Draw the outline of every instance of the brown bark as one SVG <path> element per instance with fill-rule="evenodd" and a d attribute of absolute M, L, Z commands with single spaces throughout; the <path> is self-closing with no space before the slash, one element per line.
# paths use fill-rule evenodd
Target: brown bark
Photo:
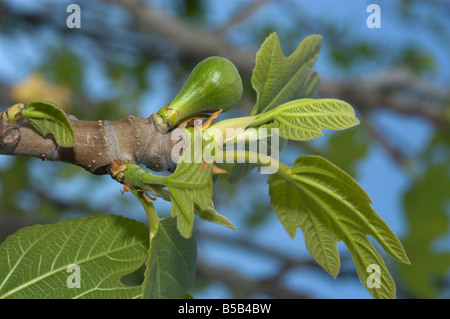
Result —
<path fill-rule="evenodd" d="M 0 121 L 0 155 L 13 155 L 37 157 L 43 160 L 60 161 L 80 166 L 93 174 L 99 175 L 108 174 L 114 160 L 121 162 L 135 162 L 155 171 L 173 170 L 176 165 L 171 158 L 171 150 L 179 141 L 172 138 L 171 134 L 158 128 L 152 116 L 148 118 L 141 118 L 130 116 L 125 119 L 117 121 L 83 121 L 70 117 L 71 122 L 74 128 L 75 138 L 75 145 L 70 148 L 58 147 L 52 135 L 42 136 L 27 120 L 23 119 L 16 124 L 7 124 Z"/>

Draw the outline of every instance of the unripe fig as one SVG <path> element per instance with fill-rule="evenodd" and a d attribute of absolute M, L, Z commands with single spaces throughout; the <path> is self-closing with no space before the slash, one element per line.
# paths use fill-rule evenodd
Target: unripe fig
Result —
<path fill-rule="evenodd" d="M 185 119 L 198 113 L 213 112 L 220 110 L 224 112 L 232 108 L 239 102 L 243 90 L 241 77 L 233 63 L 226 59 L 221 57 L 209 57 L 200 62 L 193 70 L 188 79 L 179 93 L 172 102 L 159 110 L 155 118 L 158 123 L 163 127 L 167 129 L 175 126 Z"/>

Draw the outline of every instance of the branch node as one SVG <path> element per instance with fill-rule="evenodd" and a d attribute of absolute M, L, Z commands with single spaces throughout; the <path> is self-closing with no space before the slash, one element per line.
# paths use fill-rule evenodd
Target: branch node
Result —
<path fill-rule="evenodd" d="M 11 125 L 13 126 L 6 126 L 2 131 L 0 135 L 0 145 L 5 148 L 9 149 L 10 148 L 14 148 L 19 142 L 21 138 L 21 136 L 20 129 L 15 125 Z"/>

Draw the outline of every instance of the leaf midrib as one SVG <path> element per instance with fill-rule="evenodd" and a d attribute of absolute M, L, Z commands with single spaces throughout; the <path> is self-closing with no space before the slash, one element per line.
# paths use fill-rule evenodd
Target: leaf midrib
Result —
<path fill-rule="evenodd" d="M 388 237 L 383 236 L 383 234 L 378 231 L 376 227 L 374 227 L 367 217 L 363 214 L 350 202 L 344 198 L 340 197 L 335 193 L 324 186 L 309 179 L 300 175 L 296 175 L 296 180 L 303 182 L 323 192 L 329 196 L 342 203 L 362 221 L 365 226 L 369 228 L 370 232 L 367 233 L 372 235 L 382 246 L 391 256 L 400 261 L 405 262 L 404 258 L 397 252 L 397 243 L 394 237 L 389 232 L 389 230 L 384 230 L 384 232 Z M 383 223 L 383 220 L 378 221 Z M 375 215 L 374 218 L 378 218 Z M 366 203 L 369 205 L 369 202 Z M 357 226 L 361 227 L 360 225 Z"/>
<path fill-rule="evenodd" d="M 347 232 L 347 229 L 337 222 L 336 217 L 331 214 L 327 213 L 332 219 L 347 238 L 346 240 L 346 244 L 349 243 L 358 256 L 364 264 L 367 264 L 368 262 L 364 253 L 360 249 L 359 245 L 355 244 L 352 239 L 351 234 Z M 300 183 L 296 182 L 295 184 L 305 192 L 308 193 L 325 212 L 328 212 L 330 208 L 327 204 L 325 207 L 322 205 L 323 201 L 319 198 L 312 192 L 307 189 L 308 188 L 301 187 Z M 391 298 L 393 297 L 389 295 L 389 289 L 383 289 L 383 294 Z M 380 258 L 379 254 L 373 249 L 371 249 L 373 254 L 376 258 Z M 376 295 L 380 295 L 377 290 L 376 291 Z M 366 234 L 362 233 L 366 236 Z"/>
<path fill-rule="evenodd" d="M 0 295 L 0 299 L 4 299 L 23 289 L 32 285 L 42 280 L 67 268 L 67 266 L 74 263 L 79 264 L 83 264 L 83 263 L 103 257 L 111 253 L 114 253 L 124 249 L 130 248 L 140 244 L 139 242 L 135 242 L 129 245 L 123 246 L 116 249 L 89 257 L 76 262 L 72 262 L 69 264 L 60 267 L 56 269 L 41 275 L 37 277 L 32 280 L 20 285 L 14 289 L 9 291 L 1 296 Z M 35 245 L 31 245 L 29 249 L 25 252 L 27 252 Z M 7 277 L 14 272 L 11 270 Z M 26 253 L 24 253 L 19 260 L 21 260 Z M 7 279 L 2 283 L 6 283 L 9 278 L 5 278 Z"/>
<path fill-rule="evenodd" d="M 326 176 L 341 182 L 353 190 L 357 196 L 371 204 L 372 204 L 372 201 L 367 193 L 355 182 L 349 182 L 346 180 L 328 170 L 313 166 L 302 166 L 298 168 L 291 169 L 295 175 L 308 174 L 314 174 Z M 344 178 L 353 179 L 349 175 Z"/>
<path fill-rule="evenodd" d="M 328 205 L 324 206 L 323 201 L 318 198 L 315 194 L 304 187 L 298 182 L 294 180 L 294 184 L 300 189 L 304 192 L 308 194 L 311 198 L 315 200 L 315 201 L 327 214 L 334 222 L 339 228 L 342 232 L 346 236 L 348 241 L 363 261 L 366 261 L 365 257 L 364 259 L 364 254 L 362 254 L 358 246 L 354 244 L 353 240 L 351 235 L 345 227 L 342 227 L 342 225 L 339 221 L 334 215 L 329 213 L 329 211 L 330 207 Z M 366 236 L 366 234 L 363 235 Z"/>
<path fill-rule="evenodd" d="M 368 262 L 364 254 L 361 250 L 359 246 L 352 240 L 352 236 L 348 229 L 342 225 L 337 218 L 337 217 L 330 213 L 331 207 L 322 200 L 315 194 L 306 187 L 303 187 L 300 181 L 296 180 L 283 176 L 286 180 L 292 183 L 300 190 L 308 194 L 327 215 L 333 222 L 341 231 L 345 238 L 341 238 L 346 244 L 348 247 L 350 244 L 349 251 L 354 251 L 356 255 L 356 258 L 360 258 L 361 261 L 366 264 Z M 375 258 L 381 258 L 372 245 L 371 252 Z M 388 292 L 390 290 L 383 289 L 384 291 L 383 293 L 388 296 L 391 297 Z M 363 232 L 362 232 L 365 237 L 367 235 Z M 340 236 L 337 237 L 340 238 Z"/>
<path fill-rule="evenodd" d="M 372 225 L 363 214 L 361 214 L 357 208 L 353 206 L 354 205 L 346 200 L 346 199 L 339 196 L 322 185 L 300 175 L 296 175 L 296 179 L 309 185 L 321 191 L 342 203 L 351 211 L 363 221 L 366 226 L 372 231 L 371 235 L 373 235 L 379 240 L 383 240 L 382 236 Z"/>
<path fill-rule="evenodd" d="M 307 215 L 310 220 L 311 224 L 317 235 L 315 236 L 318 238 L 319 244 L 322 249 L 325 262 L 327 266 L 327 270 L 333 269 L 332 268 L 332 267 L 330 259 L 333 260 L 335 259 L 331 258 L 330 258 L 326 252 L 326 244 L 324 243 L 323 236 L 319 235 L 320 234 L 320 230 L 318 226 L 316 221 L 313 216 L 315 215 L 311 210 L 309 206 L 305 203 L 305 207 L 307 212 Z M 301 195 L 301 190 L 297 188 L 295 184 L 292 186 L 296 187 L 297 191 L 299 191 L 300 197 Z M 337 270 L 339 270 L 339 258 L 338 261 Z M 333 272 L 332 276 L 336 278 L 337 272 L 335 275 Z M 287 183 L 291 183 L 292 182 L 286 180 L 285 182 Z"/>
<path fill-rule="evenodd" d="M 276 113 L 278 117 L 283 117 L 296 119 L 301 118 L 306 118 L 323 117 L 327 118 L 338 117 L 344 117 L 349 118 L 353 120 L 355 119 L 355 114 L 350 111 L 348 112 L 338 111 L 328 110 L 330 111 L 312 112 L 311 111 L 307 112 L 299 113 L 298 111 L 294 110 L 280 110 Z"/>

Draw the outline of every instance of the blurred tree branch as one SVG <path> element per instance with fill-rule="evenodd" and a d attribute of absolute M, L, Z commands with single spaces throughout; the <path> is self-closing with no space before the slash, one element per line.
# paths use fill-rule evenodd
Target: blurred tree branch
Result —
<path fill-rule="evenodd" d="M 289 255 L 263 245 L 257 244 L 246 238 L 222 235 L 208 231 L 196 229 L 196 236 L 200 242 L 204 241 L 209 243 L 213 241 L 222 244 L 236 246 L 236 248 L 245 250 L 252 254 L 260 255 L 278 262 L 279 264 L 277 273 L 262 279 L 255 279 L 251 280 L 239 274 L 235 271 L 215 266 L 209 262 L 201 261 L 198 262 L 197 276 L 202 279 L 213 281 L 219 281 L 224 283 L 234 295 L 235 298 L 250 298 L 262 293 L 272 298 L 291 299 L 308 299 L 314 297 L 308 294 L 295 292 L 282 286 L 285 277 L 291 270 L 308 268 L 322 271 L 322 268 L 313 260 L 309 258 L 305 259 L 294 258 Z M 341 258 L 341 269 L 338 278 L 351 277 L 357 280 L 356 273 L 352 267 L 345 266 L 350 265 L 352 260 L 350 255 L 343 255 Z"/>
<path fill-rule="evenodd" d="M 351 103 L 357 108 L 364 112 L 374 110 L 378 108 L 387 109 L 403 114 L 419 116 L 429 121 L 433 124 L 440 126 L 449 127 L 450 119 L 448 114 L 448 101 L 450 101 L 450 96 L 448 89 L 436 87 L 414 75 L 410 70 L 404 69 L 393 69 L 376 74 L 368 75 L 363 78 L 345 82 L 328 82 L 322 83 L 320 93 L 325 96 L 336 96 Z"/>
<path fill-rule="evenodd" d="M 232 18 L 224 25 L 214 32 L 220 37 L 223 37 L 232 27 L 241 23 L 244 22 L 254 13 L 259 9 L 268 3 L 272 1 L 273 0 L 258 0 L 251 3 Z"/>
<path fill-rule="evenodd" d="M 272 298 L 283 299 L 308 299 L 312 297 L 306 295 L 294 292 L 282 286 L 282 284 L 279 280 L 270 278 L 265 280 L 254 280 L 246 278 L 231 270 L 216 267 L 201 261 L 197 262 L 197 268 L 196 277 L 211 281 L 221 281 L 228 287 L 233 294 L 234 298 L 243 299 L 248 299 L 262 294 Z"/>
<path fill-rule="evenodd" d="M 447 108 L 450 95 L 447 88 L 438 88 L 423 80 L 406 70 L 389 70 L 378 74 L 366 76 L 362 79 L 346 82 L 322 82 L 319 94 L 324 96 L 338 98 L 348 101 L 357 108 L 369 111 L 378 108 L 388 109 L 404 114 L 420 116 L 436 125 L 449 127 L 450 119 L 443 106 Z M 254 66 L 255 52 L 247 51 L 231 46 L 224 41 L 222 32 L 221 37 L 214 33 L 197 29 L 176 18 L 170 17 L 139 0 L 106 0 L 121 5 L 132 15 L 146 33 L 156 34 L 168 40 L 177 47 L 182 54 L 199 59 L 212 55 L 219 55 L 227 58 L 234 62 L 241 71 L 250 73 Z M 267 2 L 256 3 L 261 6 Z"/>
<path fill-rule="evenodd" d="M 254 65 L 255 56 L 254 52 L 234 47 L 224 41 L 223 37 L 220 37 L 216 34 L 198 29 L 176 18 L 164 14 L 154 9 L 150 6 L 139 0 L 106 0 L 109 2 L 120 4 L 131 14 L 138 25 L 145 33 L 155 34 L 171 42 L 183 54 L 198 60 L 211 56 L 219 55 L 229 59 L 241 70 L 250 71 Z"/>
<path fill-rule="evenodd" d="M 167 48 L 167 44 L 184 56 L 197 61 L 212 55 L 222 56 L 231 60 L 237 66 L 241 73 L 251 74 L 255 61 L 255 52 L 249 49 L 242 49 L 228 43 L 225 39 L 225 31 L 229 29 L 226 25 L 217 31 L 207 31 L 196 28 L 186 22 L 157 10 L 140 0 L 103 0 L 107 2 L 119 5 L 128 11 L 136 25 L 117 28 L 114 32 L 110 32 L 107 25 L 97 19 L 88 18 L 83 21 L 83 28 L 77 30 L 77 35 L 82 34 L 96 41 L 112 47 L 120 47 L 126 50 L 132 50 L 155 58 L 172 59 L 172 55 L 162 48 Z M 450 128 L 450 113 L 449 108 L 450 94 L 448 88 L 436 86 L 420 78 L 408 69 L 393 69 L 375 74 L 369 74 L 360 79 L 354 79 L 347 81 L 323 81 L 319 92 L 320 96 L 337 98 L 347 101 L 362 112 L 368 112 L 379 109 L 385 109 L 408 115 L 418 116 L 430 122 L 434 125 Z M 52 27 L 63 34 L 71 35 L 70 30 L 64 25 L 47 16 L 45 11 L 33 14 L 27 14 L 21 13 L 23 19 L 33 26 L 43 25 Z M 270 1 L 257 1 L 246 8 L 248 12 L 230 21 L 230 25 L 241 22 L 253 12 Z M 18 15 L 18 12 L 8 12 L 8 15 Z"/>

